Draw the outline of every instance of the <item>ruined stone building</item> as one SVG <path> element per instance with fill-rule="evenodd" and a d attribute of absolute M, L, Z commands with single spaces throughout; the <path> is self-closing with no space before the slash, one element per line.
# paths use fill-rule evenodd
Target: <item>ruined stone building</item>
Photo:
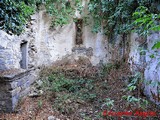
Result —
<path fill-rule="evenodd" d="M 51 19 L 48 15 L 45 10 L 40 10 L 40 11 L 31 16 L 31 20 L 26 26 L 25 32 L 19 36 L 14 35 L 10 35 L 0 29 L 0 69 L 2 76 L 0 80 L 0 110 L 9 111 L 13 110 L 17 104 L 19 98 L 27 94 L 30 90 L 30 85 L 38 78 L 38 74 L 40 67 L 44 66 L 48 66 L 52 64 L 58 60 L 64 60 L 67 56 L 71 60 L 78 59 L 83 56 L 85 58 L 89 59 L 92 64 L 96 65 L 100 63 L 100 61 L 104 63 L 108 61 L 107 49 L 106 48 L 107 44 L 106 38 L 101 33 L 97 34 L 92 34 L 90 26 L 84 26 L 82 19 L 77 15 L 77 22 L 72 22 L 69 24 L 62 27 L 52 28 L 50 26 Z"/>

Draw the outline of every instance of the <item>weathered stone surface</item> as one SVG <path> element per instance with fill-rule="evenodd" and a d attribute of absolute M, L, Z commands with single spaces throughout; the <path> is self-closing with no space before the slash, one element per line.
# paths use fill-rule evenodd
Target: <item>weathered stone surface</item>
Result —
<path fill-rule="evenodd" d="M 33 82 L 37 79 L 38 71 L 39 70 L 35 70 L 33 71 L 28 71 L 18 72 L 17 74 L 15 73 L 10 75 L 6 75 L 5 74 L 4 79 L 2 75 L 1 77 L 2 78 L 0 81 L 0 112 L 10 112 L 14 111 L 15 108 L 17 104 L 19 99 L 24 96 L 28 94 L 30 91 L 30 87 Z"/>
<path fill-rule="evenodd" d="M 22 91 L 21 91 L 19 96 L 20 98 L 26 95 L 30 92 L 31 88 L 29 87 L 27 88 Z"/>
<path fill-rule="evenodd" d="M 26 57 L 29 69 L 44 65 L 50 65 L 50 64 L 55 62 L 55 61 L 63 59 L 64 56 L 73 54 L 72 53 L 72 48 L 76 47 L 76 41 L 75 41 L 77 31 L 76 30 L 75 24 L 76 23 L 72 22 L 69 24 L 62 27 L 59 26 L 54 29 L 51 30 L 50 26 L 51 20 L 49 16 L 47 15 L 45 10 L 42 10 L 31 16 L 31 21 L 27 23 L 27 26 L 24 33 L 19 36 L 9 35 L 3 31 L 0 31 L 0 43 L 2 43 L 0 46 L 0 70 L 2 70 L 14 68 L 21 68 L 23 67 L 19 65 L 22 60 L 22 56 L 23 57 L 21 49 L 21 43 L 27 42 L 28 46 L 28 51 L 25 53 L 28 53 L 28 57 Z M 82 28 L 83 33 L 81 35 L 83 41 L 82 46 L 80 46 L 78 52 L 77 50 L 77 54 L 81 54 L 85 52 L 83 50 L 79 50 L 84 47 L 85 49 L 86 55 L 91 61 L 93 65 L 99 64 L 100 60 L 104 61 L 102 62 L 108 61 L 109 58 L 106 57 L 107 50 L 105 48 L 107 45 L 107 39 L 102 33 L 94 34 L 91 31 L 91 27 L 89 26 L 83 26 L 83 30 Z M 85 1 L 84 6 L 88 5 Z M 75 55 L 76 59 L 77 55 Z"/>
<path fill-rule="evenodd" d="M 0 44 L 1 42 L 0 47 L 0 70 L 2 70 L 14 68 L 19 68 L 20 54 L 19 46 L 20 42 L 19 40 L 18 42 L 18 38 L 17 36 L 13 36 L 9 35 L 3 31 L 1 29 L 0 32 Z"/>
<path fill-rule="evenodd" d="M 160 39 L 160 33 L 154 33 L 149 36 L 148 36 L 147 40 L 147 44 L 146 49 L 147 50 L 145 55 L 140 55 L 140 51 L 139 48 L 140 46 L 143 47 L 141 43 L 144 41 L 139 39 L 137 33 L 136 35 L 135 33 L 131 35 L 130 52 L 129 62 L 131 66 L 131 70 L 134 71 L 138 71 L 139 69 L 144 70 L 144 92 L 147 97 L 152 101 L 158 105 L 160 105 L 160 96 L 158 92 L 160 88 L 160 71 L 159 56 L 154 55 L 156 56 L 153 58 L 151 58 L 150 55 L 155 54 L 154 50 L 152 50 L 152 45 L 153 47 L 154 43 Z M 160 50 L 157 50 L 157 54 L 160 54 Z"/>
<path fill-rule="evenodd" d="M 145 93 L 150 99 L 151 100 L 157 104 L 160 105 L 160 90 L 159 92 L 160 88 L 160 66 L 159 62 L 160 64 L 159 56 L 154 55 L 156 56 L 153 58 L 151 58 L 150 55 L 155 54 L 154 50 L 152 50 L 152 48 L 156 41 L 159 41 L 160 37 L 160 33 L 154 33 L 148 37 L 147 41 L 148 45 L 147 49 L 150 51 L 146 53 L 146 62 L 147 64 L 144 75 L 145 76 L 145 80 L 146 82 L 144 91 Z M 160 55 L 160 48 L 158 51 L 157 49 L 157 54 Z M 151 84 L 148 84 L 149 83 Z"/>

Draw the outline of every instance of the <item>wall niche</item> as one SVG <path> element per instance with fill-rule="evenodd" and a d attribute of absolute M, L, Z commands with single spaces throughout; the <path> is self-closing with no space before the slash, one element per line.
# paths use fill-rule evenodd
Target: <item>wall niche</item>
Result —
<path fill-rule="evenodd" d="M 24 42 L 20 44 L 20 46 L 21 54 L 22 58 L 20 62 L 20 65 L 22 69 L 28 69 L 28 45 L 27 44 L 29 43 L 26 42 Z"/>
<path fill-rule="evenodd" d="M 75 44 L 78 45 L 82 45 L 83 43 L 82 36 L 83 32 L 82 31 L 83 23 L 83 19 L 76 19 L 76 23 L 75 21 L 76 27 L 76 37 Z"/>

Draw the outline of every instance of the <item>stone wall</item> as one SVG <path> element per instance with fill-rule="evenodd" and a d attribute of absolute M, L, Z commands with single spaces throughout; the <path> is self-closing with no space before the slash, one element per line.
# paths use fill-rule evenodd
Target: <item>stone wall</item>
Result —
<path fill-rule="evenodd" d="M 30 68 L 35 68 L 44 65 L 49 65 L 53 63 L 58 60 L 60 60 L 66 56 L 71 55 L 75 56 L 75 60 L 80 55 L 76 54 L 80 52 L 72 52 L 74 47 L 78 47 L 86 49 L 86 50 L 91 48 L 93 54 L 89 55 L 90 56 L 86 55 L 90 60 L 93 65 L 97 65 L 100 61 L 104 63 L 108 62 L 109 60 L 109 54 L 107 46 L 107 37 L 105 37 L 102 33 L 94 34 L 91 31 L 91 26 L 85 26 L 85 23 L 82 24 L 82 41 L 83 41 L 81 45 L 77 45 L 76 42 L 76 37 L 77 31 L 76 27 L 75 22 L 71 21 L 69 25 L 65 25 L 62 27 L 59 26 L 55 28 L 50 28 L 51 23 L 51 19 L 46 12 L 44 8 L 41 8 L 43 9 L 31 16 L 31 21 L 27 23 L 25 30 L 25 32 L 19 36 L 9 35 L 6 33 L 2 31 L 0 31 L 0 70 L 15 68 L 24 68 L 19 64 L 21 63 L 25 63 L 21 60 L 23 60 L 23 52 L 21 48 L 22 43 L 27 43 L 26 54 L 27 52 L 25 64 L 26 62 L 27 64 L 27 68 L 32 69 Z M 85 8 L 84 10 L 86 10 L 87 5 L 87 1 L 83 1 L 83 4 Z M 78 14 L 76 11 L 75 18 L 79 18 L 84 17 L 76 14 Z M 85 13 L 87 14 L 87 10 Z"/>
<path fill-rule="evenodd" d="M 157 104 L 160 105 L 160 49 L 158 49 L 156 53 L 155 53 L 153 49 L 152 51 L 152 47 L 155 43 L 155 42 L 160 40 L 160 33 L 154 33 L 147 38 L 148 47 L 147 45 L 148 52 L 147 50 L 145 58 L 147 65 L 148 66 L 146 66 L 144 74 L 145 80 L 146 81 L 144 91 L 145 93 L 150 99 L 151 100 Z M 156 57 L 153 58 L 149 57 L 153 54 L 159 54 L 154 56 Z"/>
<path fill-rule="evenodd" d="M 77 31 L 76 30 L 76 26 L 74 22 L 72 22 L 69 24 L 62 27 L 50 28 L 50 22 L 51 22 L 49 17 L 46 13 L 45 10 L 43 10 L 36 14 L 37 20 L 37 27 L 35 41 L 35 45 L 37 48 L 37 57 L 35 58 L 37 62 L 38 67 L 39 66 L 44 65 L 42 64 L 48 65 L 55 62 L 55 61 L 60 60 L 66 56 L 66 55 L 70 55 L 74 56 L 75 54 L 75 58 L 76 60 L 78 56 L 82 56 L 81 55 L 74 52 L 73 51 L 74 48 L 80 48 L 89 49 L 89 48 L 93 49 L 93 54 L 90 56 L 85 56 L 88 57 L 90 59 L 93 65 L 97 65 L 101 60 L 104 62 L 108 60 L 106 60 L 107 48 L 106 50 L 107 42 L 107 38 L 102 35 L 102 33 L 94 34 L 91 31 L 91 26 L 85 26 L 83 23 L 83 26 L 82 31 L 83 31 L 82 35 L 82 39 L 83 43 L 81 45 L 77 45 L 76 42 L 76 35 Z"/>
<path fill-rule="evenodd" d="M 110 57 L 109 56 L 109 52 L 108 41 L 107 37 L 103 35 L 103 33 L 93 34 L 91 31 L 91 27 L 89 26 L 84 26 L 83 30 L 83 34 L 84 46 L 87 48 L 92 48 L 93 50 L 93 54 L 90 58 L 92 64 L 95 65 L 99 64 L 100 60 L 101 61 L 104 63 L 110 62 L 109 61 Z"/>
<path fill-rule="evenodd" d="M 0 77 L 0 108 L 0 112 L 10 112 L 14 111 L 15 107 L 16 107 L 18 102 L 20 98 L 26 95 L 30 92 L 30 85 L 37 79 L 38 71 L 36 70 L 32 71 L 34 70 L 27 71 L 20 69 L 22 70 L 18 70 L 6 71 L 8 72 L 4 75 Z"/>
<path fill-rule="evenodd" d="M 19 63 L 21 58 L 20 49 L 19 44 L 20 46 L 20 42 L 17 36 L 11 35 L 9 35 L 5 32 L 1 30 L 0 31 L 0 70 L 4 70 L 14 68 L 18 68 L 20 67 Z"/>
<path fill-rule="evenodd" d="M 107 62 L 106 53 L 107 55 L 106 43 L 107 45 L 107 38 L 100 33 L 96 34 L 92 34 L 90 26 L 86 26 L 82 23 L 82 29 L 83 33 L 81 34 L 83 42 L 79 45 L 76 44 L 76 35 L 77 33 L 75 24 L 72 20 L 70 24 L 61 27 L 59 26 L 55 28 L 50 28 L 51 19 L 48 15 L 44 9 L 43 9 L 31 16 L 31 21 L 26 24 L 25 32 L 18 36 L 14 35 L 10 35 L 1 30 L 0 31 L 0 75 L 5 71 L 12 71 L 16 70 L 15 72 L 10 74 L 4 75 L 0 78 L 0 111 L 6 111 L 8 112 L 13 111 L 16 106 L 19 99 L 30 91 L 30 85 L 36 80 L 38 76 L 38 72 L 36 72 L 38 68 L 44 65 L 48 66 L 54 63 L 59 60 L 65 59 L 67 55 L 68 58 L 74 61 L 82 57 L 89 59 L 94 66 L 98 64 Z"/>
<path fill-rule="evenodd" d="M 160 33 L 152 33 L 149 37 L 148 35 L 147 41 L 146 41 L 142 39 L 136 34 L 135 33 L 133 34 L 132 32 L 131 36 L 130 41 L 131 39 L 130 46 L 129 62 L 131 65 L 131 70 L 134 72 L 141 70 L 141 72 L 144 72 L 144 92 L 147 97 L 152 101 L 159 105 L 160 103 L 160 96 L 159 92 L 160 82 L 160 65 L 159 63 L 160 61 L 159 57 L 160 53 L 160 49 L 156 50 L 158 55 L 153 58 L 149 57 L 153 54 L 155 54 L 154 50 L 152 50 L 152 48 L 156 41 L 159 41 L 160 37 Z M 145 49 L 146 50 L 144 55 L 140 55 L 140 47 Z M 146 43 L 148 44 L 143 44 Z"/>
<path fill-rule="evenodd" d="M 130 38 L 130 50 L 128 62 L 130 63 L 131 71 L 135 71 L 137 69 L 136 66 L 138 66 L 143 65 L 141 63 L 140 56 L 140 52 L 139 48 L 140 44 L 138 41 L 138 34 L 134 33 L 131 33 Z"/>
<path fill-rule="evenodd" d="M 54 61 L 62 59 L 62 57 L 68 54 L 71 54 L 75 38 L 75 25 L 73 22 L 69 24 L 62 27 L 58 27 L 54 29 L 50 28 L 50 22 L 51 20 L 45 11 L 46 10 L 43 10 L 36 14 L 35 13 L 36 19 L 36 26 L 35 47 L 37 48 L 37 52 L 35 57 L 37 66 L 46 65 L 48 65 L 54 62 Z"/>

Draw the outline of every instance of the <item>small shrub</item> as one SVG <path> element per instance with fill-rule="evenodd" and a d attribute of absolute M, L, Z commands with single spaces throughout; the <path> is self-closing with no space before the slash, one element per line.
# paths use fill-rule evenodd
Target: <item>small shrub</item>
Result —
<path fill-rule="evenodd" d="M 131 95 L 125 95 L 121 97 L 126 100 L 127 100 L 127 103 L 128 105 L 132 103 L 133 104 L 137 104 L 139 108 L 145 109 L 147 107 L 148 103 L 148 101 L 144 99 L 140 98 L 140 94 L 142 93 L 140 93 L 142 88 L 142 84 L 144 81 L 142 77 L 142 74 L 138 72 L 132 77 L 131 81 L 129 81 L 129 84 L 127 86 L 126 92 L 129 92 L 127 93 Z M 133 93 L 136 92 L 136 95 Z M 136 96 L 138 97 L 135 97 Z"/>
<path fill-rule="evenodd" d="M 107 107 L 107 109 L 112 109 L 114 105 L 114 100 L 109 99 L 111 98 L 106 98 L 104 101 L 103 105 L 102 103 L 102 108 Z"/>
<path fill-rule="evenodd" d="M 70 114 L 74 112 L 76 108 L 77 110 L 78 108 L 76 107 L 80 105 L 79 101 L 93 102 L 96 100 L 97 96 L 97 95 L 95 92 L 94 80 L 90 79 L 83 78 L 77 75 L 78 76 L 74 77 L 73 78 L 67 75 L 65 75 L 65 71 L 58 69 L 46 69 L 41 72 L 43 73 L 47 73 L 48 77 L 41 77 L 45 80 L 43 80 L 43 86 L 42 84 L 43 89 L 47 92 L 52 91 L 50 92 L 54 92 L 55 98 L 54 100 L 50 100 L 53 104 L 54 109 L 58 110 L 59 111 L 64 114 Z M 49 97 L 49 99 L 53 99 L 51 98 Z"/>
<path fill-rule="evenodd" d="M 72 86 L 74 82 L 73 80 L 65 78 L 64 75 L 60 75 L 62 74 L 58 75 L 52 74 L 48 77 L 48 80 L 51 84 L 51 88 L 50 89 L 55 92 L 67 91 L 70 90 L 70 89 Z"/>
<path fill-rule="evenodd" d="M 104 65 L 102 70 L 102 74 L 105 75 L 105 74 L 109 74 L 109 72 L 112 71 L 110 70 L 115 68 L 114 64 L 110 63 L 109 63 L 105 65 Z"/>
<path fill-rule="evenodd" d="M 10 34 L 15 34 L 19 35 L 20 34 L 24 31 L 25 25 L 28 20 L 29 19 L 31 14 L 33 14 L 36 8 L 36 6 L 35 8 L 37 2 L 39 1 L 36 0 L 35 2 L 31 1 L 27 1 L 21 0 L 23 1 L 18 0 L 14 1 L 8 0 L 1 0 L 0 3 L 1 8 L 0 9 L 0 29 L 4 30 L 5 31 Z"/>
<path fill-rule="evenodd" d="M 38 100 L 38 106 L 41 110 L 43 104 L 42 100 Z"/>
<path fill-rule="evenodd" d="M 74 95 L 67 93 L 69 94 L 65 93 L 66 94 L 60 93 L 62 94 L 58 94 L 55 100 L 54 99 L 53 109 L 57 110 L 64 114 L 69 114 L 73 113 L 76 108 L 74 108 L 74 98 L 75 100 Z"/>

